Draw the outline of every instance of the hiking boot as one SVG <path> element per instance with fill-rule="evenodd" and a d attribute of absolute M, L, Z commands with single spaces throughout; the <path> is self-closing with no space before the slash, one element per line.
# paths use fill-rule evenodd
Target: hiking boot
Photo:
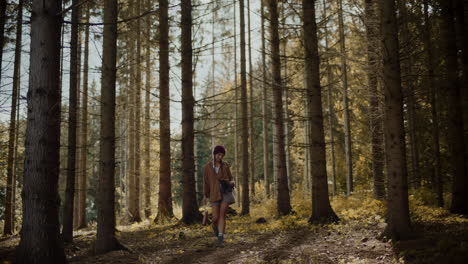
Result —
<path fill-rule="evenodd" d="M 224 235 L 220 235 L 219 237 L 218 235 L 218 242 L 217 247 L 223 247 Z"/>
<path fill-rule="evenodd" d="M 214 225 L 212 225 L 213 230 L 216 237 L 218 237 L 219 231 L 218 232 L 218 227 Z"/>

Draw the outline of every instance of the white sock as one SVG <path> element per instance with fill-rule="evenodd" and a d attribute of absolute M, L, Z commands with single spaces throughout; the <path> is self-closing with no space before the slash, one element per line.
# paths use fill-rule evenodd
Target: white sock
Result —
<path fill-rule="evenodd" d="M 223 236 L 224 234 L 220 232 L 219 234 L 218 232 L 218 236 Z"/>

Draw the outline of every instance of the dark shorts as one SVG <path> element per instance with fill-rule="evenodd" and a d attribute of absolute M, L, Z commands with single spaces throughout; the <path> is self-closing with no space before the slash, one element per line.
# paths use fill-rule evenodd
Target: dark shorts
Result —
<path fill-rule="evenodd" d="M 211 202 L 211 206 L 220 205 L 222 203 L 226 203 L 231 204 L 235 203 L 235 201 L 234 197 L 233 192 L 228 192 L 226 193 L 221 193 L 222 195 L 222 199 L 217 201 Z"/>

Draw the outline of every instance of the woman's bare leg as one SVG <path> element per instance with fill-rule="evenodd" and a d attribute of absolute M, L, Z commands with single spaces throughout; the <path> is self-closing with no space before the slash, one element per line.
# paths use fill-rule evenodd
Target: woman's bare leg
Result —
<path fill-rule="evenodd" d="M 224 234 L 225 230 L 226 222 L 226 213 L 229 206 L 229 204 L 225 202 L 222 202 L 220 206 L 219 219 L 218 228 L 219 232 Z"/>
<path fill-rule="evenodd" d="M 214 204 L 216 205 L 212 205 L 212 226 L 216 234 L 216 236 L 219 231 L 220 230 L 215 228 L 217 228 L 219 224 L 220 214 L 220 204 Z"/>

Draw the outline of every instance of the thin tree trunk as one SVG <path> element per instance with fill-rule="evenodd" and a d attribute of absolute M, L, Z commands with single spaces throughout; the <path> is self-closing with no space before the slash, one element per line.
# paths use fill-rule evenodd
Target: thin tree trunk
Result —
<path fill-rule="evenodd" d="M 448 97 L 448 109 L 449 125 L 448 133 L 449 156 L 453 178 L 452 201 L 450 211 L 453 213 L 468 214 L 468 192 L 466 186 L 468 182 L 466 178 L 466 160 L 463 117 L 461 102 L 461 86 L 459 82 L 458 75 L 457 49 L 455 24 L 454 19 L 455 13 L 452 0 L 447 1 L 441 1 L 441 9 L 442 23 L 441 27 L 446 69 L 446 90 Z"/>
<path fill-rule="evenodd" d="M 141 195 L 140 191 L 141 163 L 141 120 L 141 87 L 142 83 L 141 64 L 141 20 L 140 18 L 136 20 L 137 25 L 136 26 L 136 46 L 136 87 L 135 114 L 135 163 L 134 194 L 134 204 L 135 208 L 132 214 L 133 218 L 132 221 L 137 222 L 142 221 L 140 213 L 140 200 Z M 141 1 L 139 0 L 137 2 L 135 14 L 141 14 Z"/>
<path fill-rule="evenodd" d="M 416 120 L 414 90 L 414 83 L 412 69 L 413 64 L 412 53 L 411 33 L 409 29 L 408 20 L 408 12 L 405 0 L 397 0 L 400 20 L 399 21 L 400 25 L 401 45 L 401 53 L 404 58 L 401 63 L 402 69 L 402 81 L 403 91 L 407 95 L 403 97 L 406 99 L 407 107 L 408 135 L 411 158 L 411 176 L 410 185 L 415 188 L 419 188 L 421 184 L 421 178 L 420 176 L 418 144 L 416 130 L 415 126 Z"/>
<path fill-rule="evenodd" d="M 238 105 L 239 100 L 238 97 L 239 88 L 238 90 L 238 78 L 237 71 L 238 73 L 237 62 L 237 27 L 236 4 L 237 0 L 233 0 L 234 10 L 234 19 L 233 24 L 234 22 L 234 74 L 235 96 L 235 140 L 234 138 L 235 146 L 235 172 L 236 186 L 240 186 L 240 182 L 239 177 L 240 177 L 238 149 L 238 134 L 239 128 Z M 241 190 L 242 189 L 238 188 L 237 193 L 237 203 L 240 208 L 241 202 Z"/>
<path fill-rule="evenodd" d="M 288 178 L 286 166 L 285 139 L 283 114 L 282 112 L 283 108 L 282 93 L 281 63 L 280 59 L 279 46 L 278 19 L 278 5 L 277 0 L 269 0 L 270 21 L 271 49 L 271 53 L 273 80 L 272 82 L 274 99 L 275 117 L 276 143 L 278 153 L 277 158 L 277 178 L 278 182 L 277 191 L 278 193 L 277 202 L 278 215 L 286 215 L 291 213 L 290 195 L 288 185 Z"/>
<path fill-rule="evenodd" d="M 115 233 L 116 227 L 115 208 L 115 103 L 116 69 L 117 41 L 117 0 L 104 0 L 104 7 L 103 56 L 101 86 L 101 110 L 100 133 L 100 148 L 99 177 L 97 203 L 98 212 L 97 219 L 97 237 L 95 245 L 95 249 L 96 253 L 103 253 L 122 248 L 117 239 Z"/>
<path fill-rule="evenodd" d="M 434 189 L 437 193 L 438 206 L 442 207 L 444 203 L 443 198 L 443 186 L 441 170 L 440 144 L 439 139 L 439 121 L 437 105 L 438 99 L 437 87 L 435 82 L 434 61 L 432 50 L 431 35 L 431 30 L 429 18 L 429 11 L 428 0 L 424 0 L 424 39 L 424 47 L 426 55 L 426 64 L 428 72 L 427 76 L 429 85 L 429 89 L 432 121 L 432 141 L 433 163 L 432 165 L 434 173 Z"/>
<path fill-rule="evenodd" d="M 461 104 L 462 106 L 462 112 L 461 116 L 462 122 L 462 129 L 464 129 L 464 139 L 465 151 L 464 155 L 465 161 L 465 176 L 462 182 L 460 179 L 460 184 L 463 184 L 463 187 L 457 187 L 464 190 L 462 196 L 463 196 L 460 200 L 465 202 L 463 206 L 465 214 L 468 214 L 468 174 L 467 153 L 468 149 L 466 146 L 468 138 L 467 134 L 468 127 L 466 127 L 468 120 L 468 102 L 467 98 L 468 90 L 468 41 L 467 14 L 464 12 L 465 8 L 462 0 L 454 0 L 455 2 L 456 30 L 460 40 L 457 42 L 460 43 L 461 55 L 461 59 L 459 60 L 461 63 L 462 75 L 461 79 L 459 83 L 460 87 L 460 98 L 463 100 Z M 464 4 L 467 6 L 468 2 Z"/>
<path fill-rule="evenodd" d="M 211 12 L 212 10 L 211 33 L 212 37 L 211 50 L 211 90 L 212 104 L 210 112 L 210 116 L 211 120 L 210 128 L 211 150 L 213 150 L 215 146 L 215 134 L 216 134 L 215 130 L 217 125 L 216 122 L 216 110 L 215 83 L 216 83 L 215 78 L 215 69 L 216 65 L 215 56 L 215 25 L 217 5 L 217 1 L 215 0 L 211 2 L 213 6 Z"/>
<path fill-rule="evenodd" d="M 304 147 L 305 145 L 304 154 L 304 163 L 302 187 L 303 189 L 303 199 L 307 198 L 309 194 L 309 184 L 311 176 L 310 171 L 309 165 L 310 161 L 310 148 L 309 137 L 310 131 L 307 120 L 306 119 L 303 123 L 304 131 Z M 304 100 L 305 111 L 308 112 L 308 108 L 309 108 L 307 100 Z"/>
<path fill-rule="evenodd" d="M 182 61 L 181 65 L 182 69 L 182 152 L 183 195 L 182 200 L 182 217 L 181 221 L 187 224 L 192 224 L 201 220 L 202 216 L 198 209 L 196 196 L 194 175 L 195 171 L 194 160 L 194 110 L 193 83 L 192 60 L 192 5 L 191 0 L 181 1 L 181 43 Z"/>
<path fill-rule="evenodd" d="M 80 186 L 81 180 L 83 173 L 81 169 L 81 151 L 82 147 L 81 138 L 81 122 L 81 89 L 80 91 L 81 83 L 81 59 L 82 47 L 81 49 L 82 42 L 81 29 L 81 25 L 78 25 L 77 55 L 77 68 L 76 66 L 77 78 L 76 103 L 76 143 L 75 166 L 75 183 L 74 202 L 73 225 L 74 229 L 78 229 L 78 224 L 80 212 L 80 203 L 79 196 L 81 187 Z M 78 22 L 81 23 L 81 19 L 79 18 Z M 80 16 L 81 18 L 81 9 L 80 11 Z"/>
<path fill-rule="evenodd" d="M 384 164 L 383 135 L 383 126 L 380 108 L 381 97 L 378 88 L 378 84 L 379 50 L 380 44 L 379 39 L 379 25 L 375 0 L 366 0 L 365 5 L 366 30 L 367 36 L 368 70 L 367 68 L 368 82 L 370 111 L 369 115 L 371 132 L 372 156 L 373 195 L 376 200 L 384 200 L 386 195 L 385 190 L 385 180 L 383 172 Z"/>
<path fill-rule="evenodd" d="M 169 219 L 173 218 L 173 213 L 171 189 L 171 159 L 170 144 L 171 140 L 170 135 L 170 104 L 169 81 L 169 35 L 168 0 L 159 0 L 159 6 L 160 10 L 159 15 L 159 67 L 160 111 L 160 119 L 159 123 L 160 129 L 160 146 L 159 150 L 160 154 L 159 173 L 159 184 L 158 207 L 158 211 L 155 220 L 156 223 L 162 223 Z"/>
<path fill-rule="evenodd" d="M 63 216 L 63 221 L 62 240 L 66 243 L 72 242 L 73 238 L 73 229 L 74 207 L 76 160 L 76 155 L 77 149 L 76 145 L 77 131 L 77 105 L 78 75 L 79 75 L 78 68 L 78 36 L 79 32 L 78 25 L 80 13 L 80 7 L 76 5 L 80 2 L 77 0 L 73 0 L 72 3 L 73 6 L 72 11 L 72 22 L 70 55 L 69 100 L 68 127 L 68 152 L 66 189 Z"/>
<path fill-rule="evenodd" d="M 78 197 L 79 201 L 79 212 L 77 224 L 77 228 L 83 228 L 87 227 L 86 212 L 86 203 L 87 181 L 87 168 L 88 130 L 88 89 L 89 83 L 88 79 L 89 65 L 89 25 L 85 25 L 85 30 L 84 53 L 83 76 L 83 98 L 82 103 L 81 126 L 81 130 L 80 137 L 81 135 L 80 162 L 81 162 L 80 167 L 81 171 L 79 181 L 79 193 Z M 88 5 L 86 8 L 86 23 L 89 23 L 90 15 L 90 8 Z"/>
<path fill-rule="evenodd" d="M 250 91 L 249 100 L 249 132 L 250 154 L 250 163 L 249 167 L 250 171 L 250 186 L 251 196 L 254 197 L 255 193 L 255 156 L 254 131 L 255 133 L 254 126 L 254 103 L 253 80 L 253 75 L 252 58 L 251 35 L 250 10 L 250 0 L 247 0 L 247 7 L 248 29 L 248 42 L 249 64 L 249 93 Z"/>
<path fill-rule="evenodd" d="M 337 193 L 336 176 L 335 153 L 334 148 L 335 144 L 334 129 L 334 124 L 333 119 L 335 116 L 334 112 L 334 108 L 332 100 L 332 90 L 333 76 L 332 69 L 330 63 L 331 58 L 327 58 L 326 65 L 327 83 L 328 81 L 327 90 L 327 97 L 328 113 L 329 117 L 328 120 L 329 124 L 330 148 L 330 161 L 332 184 L 332 194 L 334 197 Z M 325 48 L 326 52 L 330 55 L 329 44 L 329 32 L 327 23 L 325 22 Z M 323 16 L 324 22 L 328 19 L 326 3 L 326 0 L 323 0 Z M 309 152 L 306 153 L 310 154 Z"/>
<path fill-rule="evenodd" d="M 7 0 L 2 0 L 0 3 L 0 71 L 4 68 L 2 68 L 3 56 L 3 50 L 5 38 L 5 32 L 4 32 L 6 20 L 7 16 L 6 17 Z M 0 72 L 0 84 L 3 76 Z"/>
<path fill-rule="evenodd" d="M 145 92 L 145 111 L 144 118 L 145 122 L 144 135 L 145 139 L 144 148 L 145 159 L 144 170 L 144 209 L 145 217 L 149 218 L 151 214 L 151 188 L 150 165 L 150 146 L 151 142 L 150 123 L 150 105 L 151 101 L 150 97 L 151 87 L 151 45 L 150 41 L 151 39 L 151 22 L 150 17 L 147 16 L 145 20 L 146 24 L 145 31 L 146 29 L 146 35 L 145 39 L 146 43 L 146 58 L 145 79 L 146 83 Z M 146 0 L 146 9 L 149 10 L 151 9 L 150 0 Z"/>
<path fill-rule="evenodd" d="M 249 170 L 248 166 L 249 158 L 248 148 L 249 144 L 248 139 L 248 114 L 247 91 L 246 66 L 245 41 L 245 27 L 244 4 L 244 0 L 239 0 L 240 16 L 240 48 L 241 54 L 240 58 L 241 64 L 241 119 L 242 135 L 241 133 L 242 141 L 241 151 L 242 153 L 242 204 L 241 215 L 246 215 L 250 214 L 249 182 Z"/>
<path fill-rule="evenodd" d="M 345 138 L 345 149 L 346 171 L 346 182 L 347 190 L 346 194 L 350 196 L 353 191 L 353 182 L 352 159 L 352 145 L 351 138 L 350 121 L 348 101 L 348 88 L 347 65 L 347 60 L 345 40 L 344 28 L 342 0 L 338 0 L 338 11 L 339 25 L 340 45 L 341 67 L 342 94 L 343 92 L 343 118 L 344 126 L 343 126 Z"/>
<path fill-rule="evenodd" d="M 19 136 L 16 127 L 16 122 L 20 121 L 16 119 L 17 113 L 17 100 L 20 87 L 20 77 L 21 55 L 23 12 L 23 0 L 20 0 L 18 4 L 18 11 L 16 27 L 15 53 L 14 64 L 12 95 L 10 118 L 9 136 L 7 164 L 7 181 L 5 202 L 4 223 L 4 235 L 9 235 L 13 234 L 13 227 L 14 223 L 13 212 L 15 197 L 13 196 L 13 192 L 15 181 L 15 174 L 14 167 L 15 159 L 14 155 L 16 138 Z"/>
<path fill-rule="evenodd" d="M 411 229 L 410 224 L 408 198 L 408 190 L 406 160 L 405 139 L 405 135 L 403 121 L 403 97 L 401 84 L 399 52 L 398 33 L 398 27 L 396 17 L 396 10 L 394 1 L 379 0 L 379 4 L 381 21 L 382 49 L 383 59 L 383 74 L 385 102 L 385 136 L 386 156 L 388 180 L 388 192 L 387 199 L 388 213 L 387 220 L 388 224 L 382 236 L 387 236 L 394 240 L 406 239 L 410 234 Z"/>
<path fill-rule="evenodd" d="M 130 61 L 129 86 L 128 90 L 129 96 L 129 101 L 128 105 L 129 109 L 129 123 L 128 128 L 129 134 L 128 145 L 129 149 L 128 154 L 129 154 L 128 159 L 129 164 L 128 169 L 127 188 L 128 192 L 127 196 L 128 202 L 128 218 L 129 222 L 135 222 L 136 217 L 135 192 L 135 177 L 136 173 L 135 158 L 135 151 L 136 153 L 135 144 L 136 138 L 135 131 L 135 121 L 136 117 L 135 110 L 136 93 L 135 88 L 136 84 L 135 63 L 135 38 L 134 34 L 135 32 L 134 23 L 129 24 L 130 31 L 128 35 L 128 40 L 129 63 Z M 129 0 L 129 15 L 131 18 L 134 14 L 134 9 L 133 7 L 135 3 L 133 0 Z"/>
<path fill-rule="evenodd" d="M 28 112 L 25 145 L 25 156 L 22 201 L 23 216 L 21 238 L 16 251 L 16 263 L 65 263 L 66 259 L 61 239 L 58 213 L 59 207 L 58 182 L 59 168 L 60 130 L 60 42 L 62 18 L 56 15 L 61 12 L 61 1 L 54 0 L 32 1 L 32 11 L 35 15 L 31 17 L 31 37 L 30 68 L 28 98 Z"/>
<path fill-rule="evenodd" d="M 21 162 L 18 160 L 19 134 L 19 130 L 20 124 L 19 120 L 20 102 L 21 87 L 19 83 L 18 88 L 17 104 L 16 117 L 16 134 L 15 138 L 14 157 L 13 171 L 14 171 L 13 175 L 12 184 L 12 197 L 11 204 L 12 202 L 11 217 L 11 229 L 14 234 L 15 231 L 16 208 L 16 200 L 17 180 L 19 172 L 18 168 L 19 166 L 17 165 Z"/>
<path fill-rule="evenodd" d="M 286 23 L 285 6 L 284 2 L 281 11 L 283 30 L 284 35 L 282 41 L 280 41 L 282 52 L 283 60 L 282 64 L 283 68 L 283 88 L 282 86 L 283 94 L 283 103 L 284 107 L 283 111 L 284 115 L 285 150 L 286 160 L 286 169 L 288 177 L 288 187 L 290 191 L 292 191 L 292 187 L 291 183 L 292 179 L 291 169 L 290 150 L 290 142 L 289 119 L 289 107 L 288 102 L 289 104 L 288 81 L 288 75 L 287 68 L 288 70 L 287 57 L 287 44 Z"/>
<path fill-rule="evenodd" d="M 267 88 L 267 80 L 266 61 L 265 38 L 265 26 L 264 1 L 261 1 L 261 26 L 262 48 L 261 47 L 262 55 L 262 109 L 262 116 L 263 146 L 263 160 L 264 182 L 264 186 L 267 199 L 270 198 L 269 168 L 268 131 L 268 120 L 269 120 L 267 108 L 268 95 Z"/>
<path fill-rule="evenodd" d="M 318 51 L 317 28 L 315 20 L 315 0 L 303 0 L 303 18 L 305 65 L 305 73 L 307 94 L 308 106 L 308 112 L 306 114 L 310 127 L 309 139 L 310 147 L 310 166 L 312 177 L 312 214 L 309 220 L 310 223 L 323 222 L 333 222 L 339 220 L 331 207 L 328 195 L 328 189 L 326 165 L 326 153 L 323 124 L 323 118 L 321 96 L 321 90 L 319 72 L 319 56 Z"/>

